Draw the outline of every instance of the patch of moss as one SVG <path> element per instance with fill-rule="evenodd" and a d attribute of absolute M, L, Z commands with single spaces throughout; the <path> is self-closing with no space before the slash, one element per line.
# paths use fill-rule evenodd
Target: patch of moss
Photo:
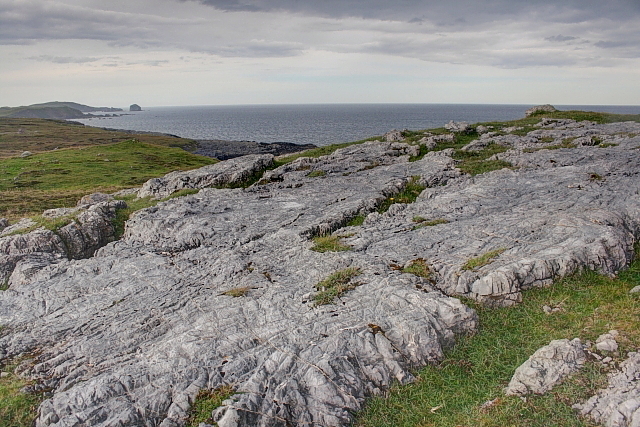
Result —
<path fill-rule="evenodd" d="M 411 261 L 410 264 L 402 269 L 402 272 L 416 275 L 417 276 L 425 278 L 430 279 L 432 275 L 432 272 L 427 262 L 422 258 L 418 258 Z"/>
<path fill-rule="evenodd" d="M 200 423 L 204 423 L 215 424 L 213 419 L 211 417 L 213 411 L 220 406 L 221 406 L 223 401 L 228 399 L 235 394 L 233 387 L 230 385 L 225 385 L 214 390 L 201 390 L 198 394 L 190 409 L 190 414 L 186 424 L 187 427 L 198 427 Z"/>

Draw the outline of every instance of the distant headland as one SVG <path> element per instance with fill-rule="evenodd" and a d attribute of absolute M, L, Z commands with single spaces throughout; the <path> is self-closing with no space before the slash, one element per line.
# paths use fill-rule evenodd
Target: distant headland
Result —
<path fill-rule="evenodd" d="M 99 117 L 91 113 L 97 112 L 110 113 L 124 111 L 120 108 L 106 107 L 94 107 L 73 102 L 63 102 L 55 101 L 50 102 L 17 107 L 0 107 L 0 117 L 19 118 L 32 118 L 55 119 L 75 119 L 93 117 Z"/>

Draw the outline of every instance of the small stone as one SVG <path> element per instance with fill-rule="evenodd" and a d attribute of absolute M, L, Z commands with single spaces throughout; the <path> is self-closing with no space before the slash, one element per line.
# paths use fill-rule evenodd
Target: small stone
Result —
<path fill-rule="evenodd" d="M 21 158 L 25 158 L 33 155 L 33 153 L 29 151 L 24 151 L 20 156 Z"/>
<path fill-rule="evenodd" d="M 613 352 L 617 350 L 618 349 L 618 345 L 616 341 L 612 339 L 607 339 L 602 341 L 601 341 L 596 344 L 596 348 L 601 351 Z"/>
<path fill-rule="evenodd" d="M 551 307 L 547 305 L 544 305 L 542 308 L 543 311 L 548 314 L 551 314 L 552 310 L 553 311 Z"/>
<path fill-rule="evenodd" d="M 610 363 L 613 359 L 610 357 L 606 357 L 600 361 L 604 364 L 606 364 Z"/>
<path fill-rule="evenodd" d="M 7 372 L 0 372 L 0 378 L 4 378 L 9 376 L 10 374 Z"/>
<path fill-rule="evenodd" d="M 632 290 L 631 288 L 630 293 L 640 293 L 640 285 L 639 285 L 637 286 L 635 286 Z"/>

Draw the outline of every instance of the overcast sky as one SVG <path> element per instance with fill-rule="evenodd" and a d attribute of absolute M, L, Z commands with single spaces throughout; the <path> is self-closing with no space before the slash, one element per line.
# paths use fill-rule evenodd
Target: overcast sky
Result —
<path fill-rule="evenodd" d="M 134 102 L 144 106 L 297 103 L 522 103 L 640 105 L 640 0 L 296 0 L 0 0 L 0 105 L 14 106 L 54 100 L 66 100 L 101 106 L 127 106 Z"/>

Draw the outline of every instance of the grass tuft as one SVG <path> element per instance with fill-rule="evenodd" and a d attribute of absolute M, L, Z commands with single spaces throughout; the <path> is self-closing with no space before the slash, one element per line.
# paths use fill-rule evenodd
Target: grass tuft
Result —
<path fill-rule="evenodd" d="M 470 259 L 462 266 L 462 270 L 474 270 L 483 266 L 490 264 L 496 258 L 501 254 L 506 251 L 506 248 L 500 248 L 495 250 L 487 252 L 480 256 Z"/>
<path fill-rule="evenodd" d="M 251 288 L 246 286 L 244 287 L 239 287 L 228 290 L 222 293 L 222 295 L 234 297 L 234 298 L 243 297 L 247 295 Z"/>
<path fill-rule="evenodd" d="M 407 203 L 405 204 L 413 203 L 426 187 L 419 183 L 420 176 L 413 176 L 407 183 L 403 189 L 398 193 L 391 197 L 389 197 L 382 202 L 378 208 L 378 213 L 383 213 L 387 211 L 392 204 L 399 203 Z"/>
<path fill-rule="evenodd" d="M 307 174 L 307 177 L 321 177 L 326 176 L 326 172 L 323 170 L 314 170 Z"/>
<path fill-rule="evenodd" d="M 353 267 L 342 270 L 340 270 L 332 274 L 324 280 L 315 285 L 315 289 L 319 292 L 314 296 L 315 306 L 330 304 L 336 299 L 348 291 L 354 289 L 361 284 L 357 283 L 352 283 L 351 280 L 361 274 L 361 270 L 356 267 Z"/>
<path fill-rule="evenodd" d="M 229 385 L 226 385 L 214 390 L 202 390 L 200 391 L 191 407 L 189 418 L 186 424 L 187 427 L 198 427 L 200 423 L 206 423 L 213 424 L 214 422 L 211 416 L 213 411 L 221 405 L 223 401 L 229 398 L 235 394 L 233 387 Z"/>
<path fill-rule="evenodd" d="M 413 274 L 417 276 L 429 279 L 432 276 L 432 272 L 427 262 L 422 258 L 418 258 L 411 261 L 410 264 L 402 269 L 402 272 L 407 273 Z"/>
<path fill-rule="evenodd" d="M 427 219 L 420 216 L 417 216 L 413 218 L 413 222 L 415 222 L 419 224 L 413 227 L 414 230 L 425 227 L 429 227 L 449 223 L 449 221 L 445 219 L 441 218 L 431 220 L 427 220 Z"/>
<path fill-rule="evenodd" d="M 322 253 L 329 252 L 335 252 L 352 250 L 350 246 L 342 244 L 339 236 L 328 235 L 326 236 L 321 236 L 313 238 L 314 245 L 311 250 Z"/>

